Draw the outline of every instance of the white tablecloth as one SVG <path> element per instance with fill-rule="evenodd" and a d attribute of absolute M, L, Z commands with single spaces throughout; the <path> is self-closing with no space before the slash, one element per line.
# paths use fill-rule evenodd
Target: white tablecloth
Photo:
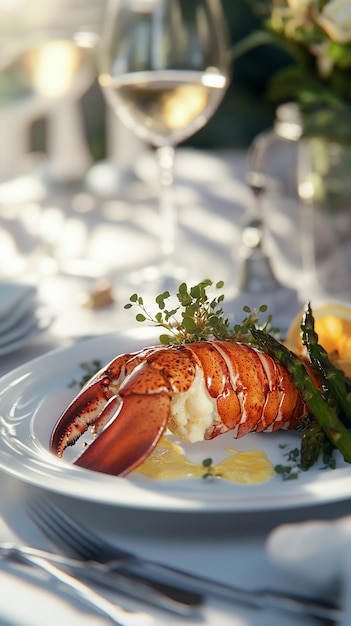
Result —
<path fill-rule="evenodd" d="M 153 263 L 159 256 L 160 244 L 158 233 L 162 228 L 157 205 L 158 187 L 154 156 L 146 151 L 136 162 L 136 177 L 117 196 L 97 199 L 82 188 L 54 188 L 43 202 L 11 203 L 1 207 L 0 240 L 0 275 L 22 277 L 38 282 L 43 301 L 47 301 L 56 314 L 52 332 L 63 337 L 101 332 L 130 324 L 131 316 L 123 313 L 123 305 L 136 289 L 147 297 L 148 285 L 135 283 L 131 272 Z M 245 183 L 246 154 L 242 153 L 216 153 L 182 149 L 176 156 L 175 200 L 179 213 L 179 225 L 174 262 L 188 269 L 185 277 L 190 283 L 209 277 L 213 281 L 224 280 L 227 302 L 233 297 L 242 278 L 243 266 L 241 236 L 243 228 L 251 215 L 253 200 Z M 286 288 L 299 290 L 299 307 L 303 301 L 299 240 L 294 234 L 298 226 L 298 216 L 294 210 L 289 217 L 275 205 L 265 216 L 269 225 L 266 242 L 272 253 L 275 272 Z M 95 281 L 107 276 L 112 280 L 118 315 L 115 308 L 95 314 L 80 307 L 83 293 L 90 289 Z M 287 306 L 279 293 L 256 296 L 253 303 L 266 303 L 274 314 L 283 303 L 292 315 L 290 301 Z M 95 188 L 107 191 L 111 171 L 100 164 L 94 174 Z M 243 319 L 241 303 L 236 309 L 238 316 Z M 150 295 L 159 293 L 155 284 Z"/>
<path fill-rule="evenodd" d="M 44 210 L 33 201 L 26 206 L 14 204 L 2 208 L 0 236 L 3 244 L 0 248 L 0 265 L 4 278 L 37 283 L 41 303 L 49 309 L 54 318 L 48 330 L 16 352 L 0 358 L 0 375 L 4 374 L 15 367 L 52 349 L 68 346 L 87 336 L 131 327 L 131 313 L 122 308 L 135 288 L 124 280 L 126 270 L 142 251 L 146 262 L 153 259 L 157 239 L 154 232 L 155 173 L 148 153 L 137 164 L 138 179 L 126 195 L 114 199 L 94 200 L 85 190 L 58 192 L 46 201 Z M 77 517 L 125 546 L 189 570 L 250 589 L 268 587 L 292 590 L 292 582 L 266 555 L 265 542 L 271 530 L 283 522 L 336 518 L 351 512 L 349 501 L 291 510 L 261 511 L 257 513 L 189 514 L 136 510 L 98 504 L 57 495 L 57 500 Z M 180 206 L 181 238 L 178 248 L 183 261 L 189 264 L 193 274 L 217 280 L 224 279 L 228 295 L 228 310 L 232 313 L 235 307 L 232 301 L 240 270 L 240 234 L 251 199 L 243 180 L 245 160 L 243 155 L 202 153 L 191 150 L 180 150 L 177 159 L 177 199 Z M 103 625 L 108 622 L 43 575 L 26 567 L 0 560 L 0 623 L 9 626 Z M 23 507 L 24 499 L 39 492 L 39 488 L 22 482 L 3 471 L 0 475 L 0 540 L 12 539 L 41 547 L 48 547 L 40 533 L 30 523 Z M 211 601 L 195 619 L 179 619 L 155 613 L 155 625 L 254 626 L 296 626 L 297 618 L 266 611 L 256 612 Z M 81 296 L 92 288 L 96 278 L 109 276 L 116 304 L 96 311 L 81 307 Z M 296 251 L 284 259 L 278 244 L 274 251 L 280 258 L 279 273 L 288 286 L 299 285 L 299 262 L 295 266 L 290 262 Z M 299 618 L 300 625 L 318 624 L 312 620 Z M 279 298 L 267 303 L 274 310 Z M 47 225 L 55 223 L 54 237 Z M 84 275 L 93 268 L 94 278 Z M 295 591 L 305 591 L 296 584 Z M 294 304 L 301 307 L 302 299 Z"/>

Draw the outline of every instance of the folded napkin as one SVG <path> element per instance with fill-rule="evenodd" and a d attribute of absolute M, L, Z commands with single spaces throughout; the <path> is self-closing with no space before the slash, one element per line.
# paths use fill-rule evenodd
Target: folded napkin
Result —
<path fill-rule="evenodd" d="M 21 347 L 36 335 L 44 330 L 50 324 L 50 320 L 48 316 L 39 306 L 37 295 L 37 290 L 35 286 L 12 282 L 0 282 L 0 357 L 15 351 Z"/>
<path fill-rule="evenodd" d="M 0 282 L 0 334 L 5 333 L 8 329 L 13 327 L 23 316 L 28 311 L 33 309 L 37 292 L 35 286 L 9 282 Z"/>
<path fill-rule="evenodd" d="M 351 516 L 346 516 L 333 521 L 312 521 L 301 523 L 281 525 L 272 532 L 267 541 L 267 551 L 270 558 L 291 580 L 304 588 L 306 594 L 328 600 L 337 600 L 345 614 L 341 626 L 350 626 L 351 622 Z"/>

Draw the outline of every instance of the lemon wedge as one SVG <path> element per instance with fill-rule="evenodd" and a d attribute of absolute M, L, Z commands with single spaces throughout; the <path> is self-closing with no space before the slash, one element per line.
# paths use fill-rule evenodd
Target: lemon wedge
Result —
<path fill-rule="evenodd" d="M 315 320 L 315 329 L 319 338 L 319 342 L 328 353 L 330 359 L 334 362 L 336 366 L 343 370 L 346 376 L 351 377 L 351 309 L 345 305 L 335 303 L 331 303 L 311 309 Z M 286 343 L 291 350 L 299 354 L 304 353 L 305 349 L 302 344 L 300 327 L 301 321 L 304 311 L 302 310 L 293 320 L 287 332 Z"/>

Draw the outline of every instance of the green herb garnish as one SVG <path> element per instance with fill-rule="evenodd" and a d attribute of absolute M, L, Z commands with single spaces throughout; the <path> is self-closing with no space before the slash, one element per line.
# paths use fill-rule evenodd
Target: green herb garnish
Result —
<path fill-rule="evenodd" d="M 84 370 L 85 373 L 80 380 L 73 379 L 68 385 L 70 388 L 73 387 L 78 386 L 82 388 L 99 369 L 101 369 L 102 365 L 101 361 L 97 360 L 92 360 L 94 361 L 80 363 L 80 367 Z"/>
<path fill-rule="evenodd" d="M 145 307 L 143 298 L 136 293 L 131 296 L 128 303 L 124 306 L 125 310 L 136 306 L 140 311 L 135 318 L 137 322 L 148 322 L 153 325 L 165 329 L 168 334 L 163 333 L 159 337 L 161 344 L 181 344 L 213 339 L 240 341 L 254 343 L 250 329 L 254 327 L 277 334 L 279 331 L 270 327 L 272 319 L 272 315 L 267 315 L 266 321 L 259 324 L 259 314 L 267 312 L 267 306 L 263 305 L 252 311 L 248 306 L 242 308 L 247 317 L 239 324 L 231 324 L 229 320 L 224 314 L 222 306 L 225 296 L 221 294 L 213 297 L 208 296 L 207 289 L 213 286 L 213 281 L 205 280 L 195 285 L 190 287 L 185 283 L 180 284 L 176 297 L 177 301 L 174 307 L 168 307 L 167 303 L 171 297 L 170 293 L 166 291 L 154 298 L 158 309 L 155 315 L 149 313 Z M 221 289 L 225 284 L 221 281 L 215 284 L 215 289 Z"/>
<path fill-rule="evenodd" d="M 211 477 L 221 477 L 221 473 L 216 473 L 214 468 L 212 459 L 211 458 L 207 458 L 202 461 L 202 464 L 205 470 L 203 475 L 201 476 L 205 479 Z"/>
<path fill-rule="evenodd" d="M 275 466 L 275 472 L 280 475 L 284 481 L 289 480 L 293 480 L 298 478 L 300 472 L 304 469 L 299 461 L 300 457 L 300 451 L 297 447 L 290 450 L 283 455 L 287 460 L 287 464 L 279 464 Z M 279 446 L 282 450 L 287 447 L 286 445 L 281 445 Z"/>
<path fill-rule="evenodd" d="M 279 464 L 274 467 L 275 472 L 280 475 L 284 481 L 297 479 L 299 474 L 300 468 L 296 467 L 297 466 L 285 465 Z"/>

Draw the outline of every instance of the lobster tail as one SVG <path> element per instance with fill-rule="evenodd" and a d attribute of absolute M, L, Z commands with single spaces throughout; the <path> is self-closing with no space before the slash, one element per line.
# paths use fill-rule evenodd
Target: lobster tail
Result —
<path fill-rule="evenodd" d="M 100 371 L 85 386 L 59 419 L 53 431 L 50 444 L 51 450 L 60 456 L 67 445 L 71 445 L 92 424 L 95 438 L 83 451 L 74 463 L 79 466 L 97 471 L 124 476 L 144 461 L 155 447 L 166 428 L 182 439 L 189 442 L 211 439 L 227 431 L 232 431 L 235 438 L 241 437 L 250 432 L 274 431 L 280 428 L 294 428 L 305 410 L 300 394 L 291 382 L 287 371 L 266 354 L 246 344 L 230 341 L 204 341 L 177 346 L 161 346 L 148 348 L 138 353 L 121 355 Z"/>

